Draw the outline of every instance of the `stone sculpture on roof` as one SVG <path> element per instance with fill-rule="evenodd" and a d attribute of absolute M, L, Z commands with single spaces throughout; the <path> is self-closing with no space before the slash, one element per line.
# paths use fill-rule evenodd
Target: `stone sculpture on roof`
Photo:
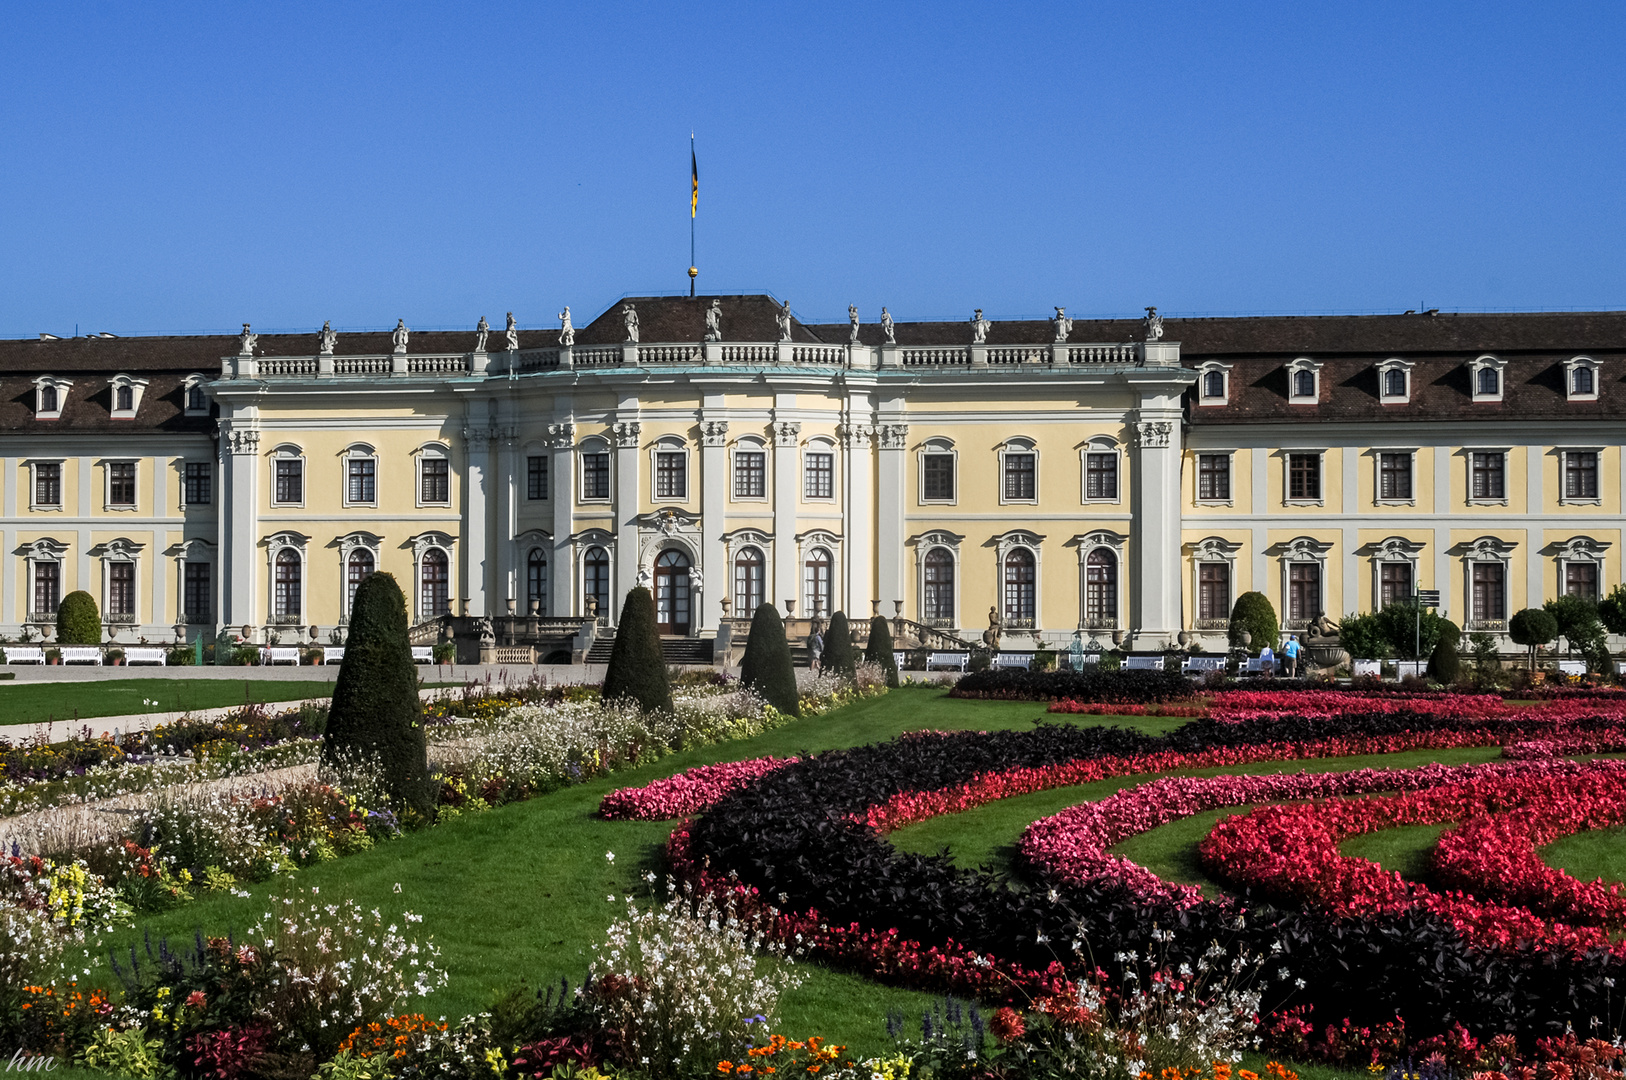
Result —
<path fill-rule="evenodd" d="M 973 329 L 973 344 L 985 344 L 988 330 L 991 326 L 991 321 L 984 318 L 982 309 L 976 309 L 970 321 Z"/>
<path fill-rule="evenodd" d="M 398 319 L 398 323 L 392 334 L 395 351 L 404 353 L 407 349 L 410 332 L 409 328 L 405 327 L 404 319 Z"/>
<path fill-rule="evenodd" d="M 477 331 L 477 343 L 474 351 L 481 353 L 486 352 L 487 342 L 490 330 L 489 324 L 483 314 L 479 319 L 476 329 Z"/>
<path fill-rule="evenodd" d="M 720 324 L 721 314 L 721 300 L 715 297 L 711 305 L 705 312 L 705 321 L 706 327 L 704 340 L 709 341 L 722 341 L 722 333 Z"/>
<path fill-rule="evenodd" d="M 330 320 L 325 322 L 320 332 L 320 352 L 324 355 L 332 355 L 336 349 L 337 334 L 331 329 Z"/>
<path fill-rule="evenodd" d="M 626 335 L 626 341 L 630 343 L 639 343 L 639 319 L 634 305 L 628 303 L 622 305 L 622 312 Z"/>
<path fill-rule="evenodd" d="M 1064 307 L 1056 306 L 1055 315 L 1052 321 L 1055 331 L 1055 343 L 1065 343 L 1073 327 L 1073 320 L 1065 316 Z"/>
<path fill-rule="evenodd" d="M 780 341 L 790 341 L 792 334 L 791 328 L 792 324 L 790 306 L 787 299 L 782 305 L 776 317 L 777 321 Z"/>
<path fill-rule="evenodd" d="M 859 330 L 860 322 L 858 310 L 855 305 L 850 304 L 848 310 L 850 325 L 850 329 L 849 344 L 855 345 L 859 344 Z"/>
<path fill-rule="evenodd" d="M 251 333 L 250 324 L 245 322 L 242 326 L 242 332 L 240 338 L 240 355 L 251 355 L 257 342 L 258 335 Z"/>
<path fill-rule="evenodd" d="M 507 312 L 505 336 L 507 352 L 517 352 L 519 348 L 519 341 L 516 321 L 512 312 Z"/>
<path fill-rule="evenodd" d="M 886 344 L 896 344 L 895 337 L 895 328 L 893 319 L 886 307 L 883 306 L 881 314 L 881 324 Z"/>
<path fill-rule="evenodd" d="M 1147 313 L 1144 322 L 1147 341 L 1160 341 L 1164 333 L 1162 316 L 1158 315 L 1155 305 L 1146 308 Z"/>
<path fill-rule="evenodd" d="M 564 347 L 573 347 L 575 333 L 571 318 L 570 310 L 567 305 L 559 316 L 562 324 L 558 342 Z"/>

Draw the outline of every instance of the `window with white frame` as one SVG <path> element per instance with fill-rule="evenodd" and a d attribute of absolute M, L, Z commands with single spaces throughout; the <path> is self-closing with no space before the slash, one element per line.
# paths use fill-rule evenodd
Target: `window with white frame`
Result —
<path fill-rule="evenodd" d="M 1414 452 L 1410 450 L 1387 450 L 1376 453 L 1378 502 L 1413 502 L 1413 468 Z"/>
<path fill-rule="evenodd" d="M 1108 439 L 1092 439 L 1082 452 L 1084 480 L 1083 501 L 1088 502 L 1119 502 L 1119 454 L 1116 444 Z"/>
<path fill-rule="evenodd" d="M 676 442 L 661 441 L 654 450 L 654 489 L 653 498 L 658 501 L 686 501 L 688 497 L 687 473 L 688 451 Z"/>
<path fill-rule="evenodd" d="M 1600 598 L 1598 564 L 1590 561 L 1568 560 L 1564 566 L 1563 587 L 1564 595 L 1579 597 L 1595 604 Z"/>
<path fill-rule="evenodd" d="M 418 504 L 422 506 L 449 506 L 451 501 L 451 487 L 450 456 L 447 448 L 440 444 L 430 444 L 422 447 L 417 456 L 418 482 Z"/>
<path fill-rule="evenodd" d="M 808 551 L 804 563 L 802 599 L 805 613 L 810 617 L 817 618 L 831 614 L 833 560 L 830 552 L 822 547 L 814 547 Z"/>
<path fill-rule="evenodd" d="M 581 468 L 580 499 L 585 502 L 607 502 L 610 498 L 610 480 L 611 456 L 604 444 L 595 441 L 584 445 L 581 452 Z"/>
<path fill-rule="evenodd" d="M 1229 503 L 1231 499 L 1231 476 L 1232 456 L 1230 452 L 1205 452 L 1197 454 L 1197 499 L 1201 502 Z"/>
<path fill-rule="evenodd" d="M 1305 358 L 1298 358 L 1288 365 L 1289 401 L 1294 404 L 1317 404 L 1320 399 L 1320 389 L 1319 380 L 1321 363 Z"/>
<path fill-rule="evenodd" d="M 137 504 L 137 461 L 109 461 L 105 463 L 106 489 L 105 506 L 115 509 L 134 509 Z"/>
<path fill-rule="evenodd" d="M 764 500 L 767 496 L 766 451 L 762 443 L 754 440 L 741 439 L 736 445 L 732 453 L 733 475 L 733 499 L 738 500 Z"/>
<path fill-rule="evenodd" d="M 1036 616 L 1037 586 L 1037 561 L 1032 550 L 1024 546 L 1012 546 L 1002 559 L 1003 609 L 1002 620 L 1005 626 L 1015 629 L 1029 629 L 1033 627 Z"/>
<path fill-rule="evenodd" d="M 188 623 L 210 622 L 213 611 L 211 572 L 211 563 L 205 559 L 188 556 L 184 563 L 183 582 L 183 616 Z"/>
<path fill-rule="evenodd" d="M 1599 472 L 1601 453 L 1594 449 L 1573 449 L 1562 451 L 1563 475 L 1563 502 L 1595 503 L 1599 498 Z"/>
<path fill-rule="evenodd" d="M 1322 456 L 1320 452 L 1292 452 L 1284 456 L 1287 473 L 1287 500 L 1297 502 L 1319 502 L 1322 498 L 1322 484 L 1321 480 Z"/>
<path fill-rule="evenodd" d="M 546 455 L 536 454 L 527 456 L 527 466 L 526 497 L 528 501 L 546 500 L 548 496 L 549 460 Z"/>
<path fill-rule="evenodd" d="M 604 547 L 595 545 L 586 550 L 583 560 L 583 587 L 584 615 L 587 601 L 593 600 L 598 617 L 610 616 L 610 571 L 611 567 L 609 553 Z"/>
<path fill-rule="evenodd" d="M 31 482 L 31 509 L 61 509 L 63 504 L 62 461 L 35 461 L 30 463 L 32 475 Z"/>
<path fill-rule="evenodd" d="M 1378 366 L 1380 404 L 1403 404 L 1409 402 L 1411 394 L 1411 370 L 1413 365 L 1409 362 L 1397 358 L 1387 360 Z"/>
<path fill-rule="evenodd" d="M 45 617 L 54 616 L 60 604 L 62 578 L 60 561 L 36 556 L 31 561 L 33 572 L 33 605 L 30 611 L 32 616 Z"/>
<path fill-rule="evenodd" d="M 303 562 L 300 554 L 295 548 L 286 546 L 277 551 L 273 559 L 273 617 L 278 623 L 298 625 L 302 620 Z"/>
<path fill-rule="evenodd" d="M 1197 564 L 1198 600 L 1198 618 L 1207 624 L 1228 620 L 1231 608 L 1231 565 L 1229 561 L 1202 561 Z"/>
<path fill-rule="evenodd" d="M 1589 357 L 1577 356 L 1564 362 L 1567 401 L 1597 401 L 1599 394 L 1599 367 L 1597 361 Z"/>
<path fill-rule="evenodd" d="M 183 486 L 182 493 L 186 506 L 204 506 L 212 504 L 212 461 L 189 461 L 183 463 Z"/>
<path fill-rule="evenodd" d="M 376 560 L 374 554 L 365 547 L 357 547 L 350 552 L 346 560 L 346 602 L 345 609 L 346 613 L 354 611 L 354 600 L 357 590 L 364 581 L 376 571 Z"/>
<path fill-rule="evenodd" d="M 1604 553 L 1611 544 L 1606 541 L 1600 542 L 1585 536 L 1577 536 L 1558 546 L 1558 582 L 1560 595 L 1577 597 L 1596 604 L 1602 598 Z"/>
<path fill-rule="evenodd" d="M 946 439 L 934 438 L 926 441 L 919 454 L 920 474 L 920 503 L 925 504 L 953 504 L 957 499 L 956 488 L 957 458 L 952 442 Z"/>
<path fill-rule="evenodd" d="M 132 419 L 137 415 L 148 380 L 134 378 L 126 374 L 119 374 L 110 379 L 111 403 L 111 416 L 115 419 Z"/>
<path fill-rule="evenodd" d="M 1505 361 L 1493 356 L 1487 355 L 1476 358 L 1470 365 L 1470 376 L 1473 402 L 1499 402 L 1503 400 L 1504 390 L 1504 375 Z"/>
<path fill-rule="evenodd" d="M 1408 560 L 1386 559 L 1378 563 L 1378 606 L 1379 610 L 1394 604 L 1409 603 L 1415 591 L 1414 582 L 1414 564 Z"/>
<path fill-rule="evenodd" d="M 209 411 L 209 400 L 203 385 L 208 381 L 206 376 L 195 373 L 186 377 L 184 384 L 184 411 L 187 416 L 206 416 Z"/>
<path fill-rule="evenodd" d="M 1505 629 L 1509 608 L 1508 601 L 1509 563 L 1516 544 L 1494 536 L 1484 536 L 1463 547 L 1468 607 L 1466 629 L 1496 631 Z"/>
<path fill-rule="evenodd" d="M 365 445 L 356 445 L 348 448 L 344 456 L 345 483 L 344 496 L 344 506 L 371 506 L 377 503 L 377 457 L 373 447 Z"/>
<path fill-rule="evenodd" d="M 1118 577 L 1119 561 L 1115 552 L 1106 547 L 1098 546 L 1089 551 L 1085 559 L 1085 625 L 1091 628 L 1116 628 L 1118 620 Z"/>
<path fill-rule="evenodd" d="M 40 376 L 34 380 L 35 392 L 35 419 L 59 419 L 66 401 L 68 391 L 72 385 L 70 381 L 49 376 Z"/>
<path fill-rule="evenodd" d="M 753 546 L 748 546 L 737 551 L 734 558 L 734 572 L 732 606 L 732 616 L 738 618 L 750 618 L 765 601 L 765 559 L 761 550 Z"/>
<path fill-rule="evenodd" d="M 1228 400 L 1229 365 L 1209 361 L 1198 368 L 1198 403 L 1202 406 L 1217 406 L 1226 404 Z"/>
<path fill-rule="evenodd" d="M 425 549 L 420 559 L 419 573 L 420 583 L 420 619 L 434 618 L 450 613 L 450 562 L 447 552 L 437 547 Z"/>
<path fill-rule="evenodd" d="M 827 443 L 811 442 L 803 455 L 803 497 L 807 500 L 832 500 L 835 495 L 834 456 L 833 448 Z"/>
<path fill-rule="evenodd" d="M 282 506 L 298 506 L 303 504 L 304 488 L 304 459 L 300 450 L 292 446 L 280 446 L 273 451 L 271 460 L 272 470 L 272 504 Z"/>
<path fill-rule="evenodd" d="M 1486 449 L 1468 451 L 1469 475 L 1469 497 L 1471 502 L 1506 502 L 1506 463 L 1507 451 L 1503 449 Z"/>
<path fill-rule="evenodd" d="M 1001 490 L 1001 503 L 1033 503 L 1037 501 L 1037 453 L 1035 443 L 1026 439 L 1012 439 L 1000 450 Z"/>
<path fill-rule="evenodd" d="M 921 610 L 923 619 L 928 626 L 952 626 L 956 616 L 956 560 L 952 550 L 943 546 L 934 546 L 926 554 L 923 560 Z"/>
<path fill-rule="evenodd" d="M 533 547 L 527 552 L 526 567 L 526 612 L 533 615 L 540 615 L 548 611 L 547 597 L 548 589 L 548 556 L 545 548 Z"/>
<path fill-rule="evenodd" d="M 103 562 L 106 575 L 106 613 L 112 621 L 132 620 L 136 613 L 136 563 L 123 559 L 115 559 Z"/>

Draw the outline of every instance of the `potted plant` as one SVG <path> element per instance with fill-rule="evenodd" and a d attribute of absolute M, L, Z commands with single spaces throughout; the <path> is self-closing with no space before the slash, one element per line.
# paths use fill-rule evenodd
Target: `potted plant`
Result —
<path fill-rule="evenodd" d="M 455 643 L 450 641 L 440 641 L 433 646 L 432 653 L 433 660 L 437 665 L 444 664 L 450 664 L 455 661 L 456 651 Z"/>
<path fill-rule="evenodd" d="M 104 662 L 115 666 L 122 666 L 125 656 L 124 650 L 120 648 L 110 648 L 105 651 Z"/>
<path fill-rule="evenodd" d="M 1051 671 L 1055 669 L 1057 662 L 1057 654 L 1049 648 L 1042 648 L 1034 653 L 1031 663 L 1034 671 Z"/>
<path fill-rule="evenodd" d="M 45 655 L 47 664 L 52 665 L 58 665 L 61 661 L 61 653 L 59 649 L 53 647 L 46 650 Z"/>

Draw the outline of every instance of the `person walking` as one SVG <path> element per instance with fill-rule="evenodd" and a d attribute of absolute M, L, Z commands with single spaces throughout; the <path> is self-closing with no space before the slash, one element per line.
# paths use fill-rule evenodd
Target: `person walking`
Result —
<path fill-rule="evenodd" d="M 1285 674 L 1290 678 L 1297 678 L 1299 658 L 1302 648 L 1295 635 L 1291 635 L 1283 648 Z"/>
<path fill-rule="evenodd" d="M 1269 679 L 1274 677 L 1275 671 L 1275 655 L 1268 643 L 1262 646 L 1259 656 L 1262 677 Z"/>
<path fill-rule="evenodd" d="M 820 624 L 816 621 L 813 625 L 808 644 L 809 652 L 809 666 L 812 673 L 816 675 L 821 671 L 821 660 L 824 643 Z"/>

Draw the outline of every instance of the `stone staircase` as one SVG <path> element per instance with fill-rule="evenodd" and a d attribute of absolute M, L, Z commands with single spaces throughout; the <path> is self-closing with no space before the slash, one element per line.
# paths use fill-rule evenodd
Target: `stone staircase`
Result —
<path fill-rule="evenodd" d="M 708 638 L 674 637 L 664 636 L 660 640 L 663 659 L 667 665 L 691 665 L 710 666 L 713 662 L 713 640 Z M 613 634 L 595 639 L 585 658 L 585 662 L 591 664 L 607 664 L 613 648 Z"/>

